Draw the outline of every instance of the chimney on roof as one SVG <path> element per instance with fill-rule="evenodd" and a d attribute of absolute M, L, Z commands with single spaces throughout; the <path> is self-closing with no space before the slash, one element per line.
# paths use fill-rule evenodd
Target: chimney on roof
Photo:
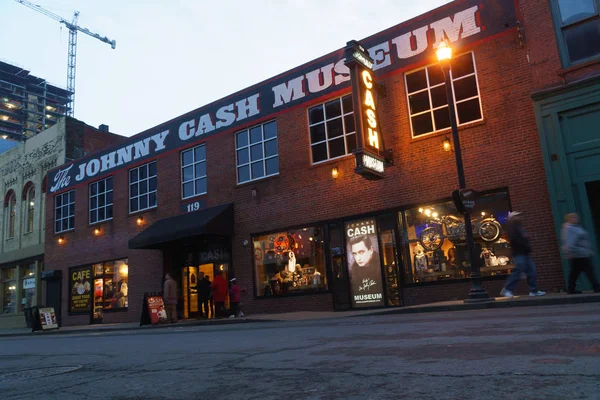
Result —
<path fill-rule="evenodd" d="M 99 130 L 103 132 L 109 132 L 109 126 L 105 124 L 101 124 L 100 126 L 99 124 Z"/>

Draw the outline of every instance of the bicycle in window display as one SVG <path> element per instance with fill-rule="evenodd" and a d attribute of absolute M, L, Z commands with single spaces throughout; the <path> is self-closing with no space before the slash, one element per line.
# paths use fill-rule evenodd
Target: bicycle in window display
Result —
<path fill-rule="evenodd" d="M 452 215 L 446 215 L 438 218 L 431 218 L 429 222 L 430 226 L 424 229 L 419 236 L 419 241 L 426 251 L 433 251 L 439 249 L 443 244 L 446 238 L 454 243 L 466 241 L 465 223 L 462 220 Z M 472 219 L 473 232 L 485 242 L 493 242 L 499 239 L 501 234 L 502 228 L 501 224 L 492 215 L 480 220 L 476 218 Z"/>

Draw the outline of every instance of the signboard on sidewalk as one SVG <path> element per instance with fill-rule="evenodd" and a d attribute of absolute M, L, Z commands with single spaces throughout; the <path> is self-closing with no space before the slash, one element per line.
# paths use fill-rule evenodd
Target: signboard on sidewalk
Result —
<path fill-rule="evenodd" d="M 58 329 L 58 326 L 56 318 L 55 311 L 53 307 L 47 308 L 39 308 L 39 318 L 41 325 L 41 329 L 43 330 Z"/>
<path fill-rule="evenodd" d="M 151 324 L 154 325 L 165 323 L 167 323 L 167 316 L 163 299 L 162 293 L 158 292 L 152 293 L 145 293 L 144 296 L 142 312 L 140 323 L 140 326 Z"/>

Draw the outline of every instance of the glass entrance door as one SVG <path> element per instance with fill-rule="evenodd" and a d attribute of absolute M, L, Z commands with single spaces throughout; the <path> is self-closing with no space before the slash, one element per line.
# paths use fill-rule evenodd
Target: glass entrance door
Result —
<path fill-rule="evenodd" d="M 182 274 L 181 278 L 183 295 L 183 309 L 184 319 L 198 317 L 199 311 L 198 288 L 198 268 L 194 266 L 187 266 L 182 269 Z"/>

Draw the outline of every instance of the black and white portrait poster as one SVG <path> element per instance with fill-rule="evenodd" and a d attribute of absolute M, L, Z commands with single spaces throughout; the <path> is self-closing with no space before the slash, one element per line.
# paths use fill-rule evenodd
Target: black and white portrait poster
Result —
<path fill-rule="evenodd" d="M 384 306 L 382 277 L 378 244 L 376 222 L 373 218 L 345 223 L 345 230 L 346 238 L 348 267 L 350 279 L 352 303 L 354 308 L 379 306 Z"/>

